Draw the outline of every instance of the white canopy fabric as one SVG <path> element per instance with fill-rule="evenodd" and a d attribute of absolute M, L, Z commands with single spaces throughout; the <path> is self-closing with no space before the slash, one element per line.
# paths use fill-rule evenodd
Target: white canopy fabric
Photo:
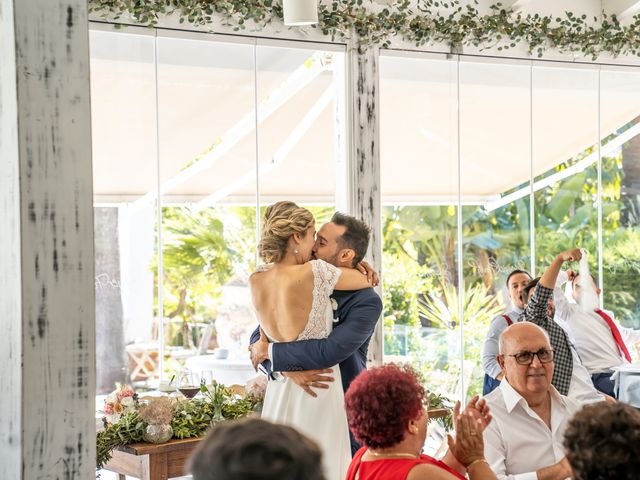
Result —
<path fill-rule="evenodd" d="M 163 193 L 167 201 L 177 201 L 256 202 L 256 155 L 259 160 L 261 197 L 291 198 L 303 202 L 332 202 L 336 192 L 337 160 L 336 132 L 342 128 L 337 120 L 335 95 L 341 85 L 342 54 L 294 48 L 257 46 L 255 79 L 253 45 L 158 37 L 154 52 L 155 37 L 118 32 L 91 31 L 91 72 L 94 188 L 97 202 L 135 201 L 155 190 L 159 166 L 161 185 L 172 185 Z M 527 64 L 501 64 L 463 59 L 460 63 L 460 116 L 458 122 L 457 89 L 457 61 L 385 56 L 381 57 L 381 118 L 382 192 L 385 202 L 450 203 L 458 196 L 458 127 L 461 165 L 461 193 L 464 203 L 485 203 L 529 181 L 532 150 L 533 174 L 537 176 L 597 145 L 599 120 L 603 138 L 623 126 L 640 114 L 640 72 L 602 70 L 599 113 L 597 69 L 535 64 L 532 72 Z M 253 101 L 260 103 L 259 113 L 269 111 L 254 130 Z M 200 159 L 206 159 L 206 168 L 192 168 Z M 211 154 L 224 145 L 224 154 Z M 157 59 L 157 104 L 156 99 L 156 55 Z"/>

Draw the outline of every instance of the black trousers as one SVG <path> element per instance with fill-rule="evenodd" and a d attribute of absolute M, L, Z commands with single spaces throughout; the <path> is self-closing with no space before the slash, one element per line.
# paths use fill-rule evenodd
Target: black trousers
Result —
<path fill-rule="evenodd" d="M 614 391 L 614 381 L 610 379 L 613 372 L 607 372 L 603 373 L 599 373 L 591 375 L 592 382 L 597 390 L 610 396 L 617 398 L 617 396 Z"/>

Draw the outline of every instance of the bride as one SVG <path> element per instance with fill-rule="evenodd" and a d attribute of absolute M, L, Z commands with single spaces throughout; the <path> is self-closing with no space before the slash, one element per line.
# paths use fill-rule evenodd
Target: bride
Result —
<path fill-rule="evenodd" d="M 261 328 L 271 342 L 285 342 L 308 339 L 325 338 L 330 334 L 333 319 L 330 295 L 334 290 L 355 290 L 370 287 L 366 276 L 355 269 L 339 268 L 321 260 L 312 260 L 312 251 L 315 241 L 315 222 L 312 213 L 292 202 L 282 201 L 266 208 L 259 247 L 259 255 L 267 264 L 260 267 L 250 278 L 252 299 Z M 344 403 L 344 396 L 339 368 L 334 365 L 332 375 L 335 379 L 328 389 L 319 389 L 317 398 L 312 397 L 290 380 L 268 382 L 262 414 L 267 420 L 292 426 L 316 441 L 322 449 L 325 474 L 328 480 L 344 480 L 351 459 L 349 435 Z"/>

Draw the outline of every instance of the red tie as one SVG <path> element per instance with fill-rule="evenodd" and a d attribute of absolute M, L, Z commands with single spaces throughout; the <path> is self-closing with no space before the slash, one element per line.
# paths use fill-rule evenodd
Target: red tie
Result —
<path fill-rule="evenodd" d="M 609 327 L 612 333 L 614 340 L 618 347 L 620 352 L 627 360 L 627 361 L 631 362 L 631 357 L 627 348 L 622 338 L 618 328 L 610 317 L 605 312 L 600 309 L 596 309 L 595 311 L 605 322 Z"/>

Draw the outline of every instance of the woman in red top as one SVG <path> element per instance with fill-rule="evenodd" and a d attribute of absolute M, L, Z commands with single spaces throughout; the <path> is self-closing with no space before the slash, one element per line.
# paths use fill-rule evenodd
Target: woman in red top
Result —
<path fill-rule="evenodd" d="M 471 480 L 497 480 L 484 457 L 484 449 L 482 431 L 490 419 L 487 407 L 474 398 L 463 414 L 458 415 L 459 404 L 454 410 L 457 439 L 447 438 L 450 449 L 442 462 L 421 453 L 427 434 L 428 415 L 424 405 L 425 393 L 411 368 L 387 365 L 363 371 L 351 384 L 345 396 L 345 400 L 350 429 L 358 440 L 364 445 L 355 455 L 348 470 L 346 480 L 463 480 L 466 473 Z"/>

